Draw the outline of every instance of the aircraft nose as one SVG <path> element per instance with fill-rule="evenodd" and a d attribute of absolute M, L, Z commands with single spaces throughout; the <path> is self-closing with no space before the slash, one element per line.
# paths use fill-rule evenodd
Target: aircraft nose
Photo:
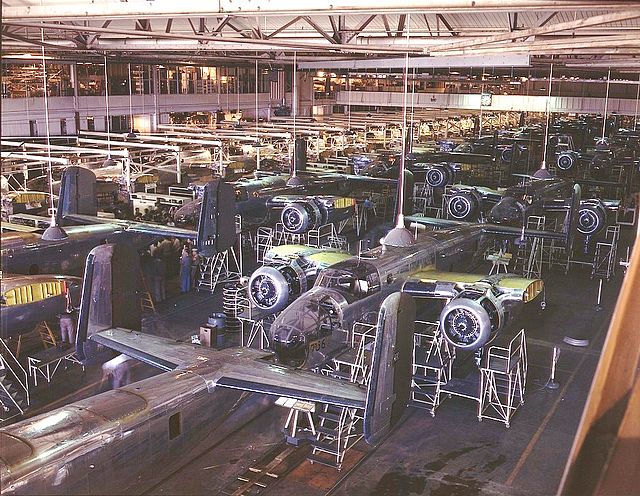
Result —
<path fill-rule="evenodd" d="M 522 222 L 523 214 L 523 207 L 516 199 L 509 197 L 501 199 L 491 210 L 489 214 L 489 220 L 493 223 L 510 225 L 519 224 Z"/>
<path fill-rule="evenodd" d="M 302 366 L 306 360 L 308 351 L 304 334 L 300 329 L 290 326 L 282 326 L 275 331 L 272 335 L 272 341 L 271 345 L 273 350 L 276 354 L 280 362 L 284 364 L 296 367 Z"/>

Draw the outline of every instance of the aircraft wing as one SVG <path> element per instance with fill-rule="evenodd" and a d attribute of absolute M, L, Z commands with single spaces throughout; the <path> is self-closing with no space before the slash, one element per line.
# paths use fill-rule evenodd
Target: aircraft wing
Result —
<path fill-rule="evenodd" d="M 122 328 L 116 327 L 97 332 L 90 336 L 90 340 L 120 352 L 166 371 L 173 370 L 177 368 L 196 364 L 204 359 L 202 354 L 209 349 L 203 347 L 166 338 L 138 332 Z"/>
<path fill-rule="evenodd" d="M 515 237 L 523 235 L 527 237 L 538 237 L 546 239 L 565 240 L 567 234 L 558 232 L 527 229 L 523 231 L 521 227 L 484 223 L 479 225 L 485 233 L 490 234 Z M 405 221 L 410 222 L 411 227 L 420 226 L 431 226 L 444 229 L 454 227 L 475 224 L 470 222 L 452 220 L 450 219 L 438 219 L 429 217 L 417 216 L 405 216 Z"/>
<path fill-rule="evenodd" d="M 508 294 L 514 299 L 526 302 L 532 301 L 545 288 L 542 279 L 532 279 L 520 277 L 512 274 L 498 274 L 490 275 L 441 271 L 433 269 L 420 269 L 409 276 L 403 286 L 403 292 L 426 297 L 441 297 L 446 298 L 455 297 L 458 292 L 457 288 L 461 289 L 481 283 L 490 285 L 501 294 Z"/>
<path fill-rule="evenodd" d="M 365 408 L 366 388 L 360 387 L 355 384 L 314 373 L 307 370 L 295 369 L 278 365 L 261 359 L 266 354 L 261 351 L 248 348 L 237 348 L 219 352 L 232 351 L 248 358 L 255 354 L 256 359 L 241 362 L 236 360 L 228 360 L 222 368 L 221 377 L 216 381 L 217 386 L 243 390 L 258 393 L 288 397 L 302 400 L 328 403 L 340 406 L 355 408 Z"/>
<path fill-rule="evenodd" d="M 252 392 L 293 398 L 302 400 L 323 402 L 347 407 L 364 408 L 365 402 L 366 390 L 357 385 L 304 370 L 294 369 L 278 365 L 266 360 L 272 353 L 248 348 L 233 348 L 218 350 L 133 331 L 122 328 L 111 328 L 91 335 L 90 340 L 108 347 L 166 371 L 182 368 L 204 366 L 199 373 L 214 386 L 224 387 Z M 211 371 L 207 371 L 206 363 L 212 363 Z"/>
<path fill-rule="evenodd" d="M 397 178 L 388 178 L 371 176 L 367 176 L 334 172 L 324 172 L 306 171 L 305 173 L 315 176 L 319 179 L 336 180 L 344 180 L 357 182 L 361 182 L 364 184 L 381 184 L 396 185 L 398 181 Z"/>
<path fill-rule="evenodd" d="M 2 221 L 1 225 L 1 229 L 4 233 L 4 231 L 25 232 L 30 233 L 35 232 L 39 232 L 43 229 L 10 222 L 6 221 Z"/>
<path fill-rule="evenodd" d="M 64 218 L 85 224 L 112 224 L 118 226 L 127 231 L 167 237 L 175 237 L 185 239 L 195 239 L 197 235 L 196 231 L 173 226 L 169 226 L 118 219 L 106 218 L 80 214 L 67 214 Z"/>

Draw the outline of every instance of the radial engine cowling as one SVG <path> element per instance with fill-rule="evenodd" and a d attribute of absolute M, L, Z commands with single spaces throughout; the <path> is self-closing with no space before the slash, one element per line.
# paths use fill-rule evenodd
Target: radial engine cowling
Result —
<path fill-rule="evenodd" d="M 430 187 L 435 188 L 442 188 L 453 182 L 454 176 L 454 172 L 452 168 L 449 164 L 438 164 L 426 169 L 425 180 Z"/>
<path fill-rule="evenodd" d="M 286 230 L 295 234 L 300 234 L 316 228 L 323 224 L 323 214 L 318 204 L 314 202 L 303 201 L 288 204 L 283 209 L 281 215 L 281 220 Z"/>
<path fill-rule="evenodd" d="M 574 168 L 577 162 L 577 154 L 573 151 L 566 151 L 558 154 L 556 161 L 556 168 L 563 172 L 567 172 Z"/>
<path fill-rule="evenodd" d="M 465 221 L 477 220 L 480 212 L 481 199 L 475 190 L 452 190 L 446 204 L 448 217 L 456 220 Z"/>
<path fill-rule="evenodd" d="M 499 301 L 489 291 L 485 292 L 472 290 L 462 292 L 454 299 L 444 307 L 440 315 L 440 326 L 446 339 L 454 346 L 459 349 L 470 351 L 476 350 L 490 342 L 503 327 L 504 311 Z"/>
<path fill-rule="evenodd" d="M 578 212 L 577 230 L 582 234 L 586 236 L 593 236 L 602 230 L 606 224 L 606 210 L 602 203 L 598 200 L 586 200 L 581 203 Z"/>
<path fill-rule="evenodd" d="M 302 293 L 307 290 L 307 277 L 302 269 L 295 262 L 287 265 L 269 266 L 264 266 L 256 270 L 249 279 L 248 288 L 249 297 L 253 305 L 261 309 L 276 312 L 281 310 Z"/>

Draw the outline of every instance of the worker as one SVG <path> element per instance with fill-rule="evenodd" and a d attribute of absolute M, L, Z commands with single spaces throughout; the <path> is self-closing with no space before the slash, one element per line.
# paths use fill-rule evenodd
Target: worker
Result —
<path fill-rule="evenodd" d="M 156 302 L 160 302 L 166 300 L 166 286 L 165 282 L 166 278 L 166 265 L 164 259 L 160 256 L 156 256 L 152 258 L 153 268 L 153 295 Z"/>
<path fill-rule="evenodd" d="M 189 250 L 188 246 L 184 245 L 180 259 L 180 287 L 182 293 L 186 293 L 190 291 L 191 287 L 191 269 L 192 259 Z"/>
<path fill-rule="evenodd" d="M 66 297 L 67 305 L 64 313 L 59 314 L 59 325 L 61 336 L 61 343 L 67 343 L 71 345 L 75 345 L 76 335 L 76 325 L 74 315 L 75 310 L 74 309 L 69 295 L 67 292 Z"/>
<path fill-rule="evenodd" d="M 115 389 L 127 385 L 131 382 L 131 372 L 129 362 L 132 358 L 124 354 L 121 354 L 106 362 L 102 366 L 102 383 L 104 384 L 108 381 L 113 389 Z"/>
<path fill-rule="evenodd" d="M 196 248 L 192 248 L 191 253 L 191 271 L 190 275 L 191 281 L 191 285 L 192 289 L 195 288 L 199 274 L 200 262 L 200 258 L 198 254 L 198 250 Z"/>

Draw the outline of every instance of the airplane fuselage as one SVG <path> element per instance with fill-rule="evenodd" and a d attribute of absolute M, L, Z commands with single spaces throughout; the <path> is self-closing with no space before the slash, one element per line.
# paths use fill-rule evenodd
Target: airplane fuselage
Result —
<path fill-rule="evenodd" d="M 94 224 L 96 225 L 70 226 L 65 228 L 69 238 L 58 241 L 44 241 L 39 234 L 31 233 L 8 233 L 2 235 L 1 267 L 4 272 L 26 274 L 50 273 L 55 274 L 82 275 L 86 259 L 90 250 L 101 243 L 120 243 L 125 242 L 141 248 L 152 243 L 157 236 L 141 233 L 128 232 L 120 226 L 112 224 Z"/>
<path fill-rule="evenodd" d="M 322 363 L 339 348 L 344 346 L 344 333 L 334 332 L 337 328 L 349 332 L 355 322 L 375 323 L 375 317 L 382 301 L 391 293 L 399 290 L 409 275 L 417 270 L 432 266 L 439 270 L 454 271 L 464 271 L 470 269 L 476 255 L 481 252 L 482 234 L 482 225 L 470 225 L 457 228 L 424 233 L 418 239 L 415 244 L 407 247 L 379 247 L 364 254 L 333 265 L 321 271 L 313 288 L 298 298 L 277 317 L 270 329 L 271 346 L 282 361 L 295 365 L 313 366 Z"/>
<path fill-rule="evenodd" d="M 29 275 L 3 274 L 1 280 L 1 291 L 2 301 L 0 307 L 0 337 L 7 338 L 30 330 L 39 322 L 52 319 L 66 310 L 68 305 L 67 297 L 69 297 L 72 305 L 78 305 L 80 298 L 81 279 L 76 277 L 55 275 Z"/>
<path fill-rule="evenodd" d="M 212 367 L 208 365 L 187 370 L 169 372 L 101 394 L 4 428 L 0 432 L 0 473 L 3 495 L 16 494 L 138 494 L 152 487 L 204 449 L 222 438 L 224 434 L 248 421 L 268 406 L 264 399 L 239 390 L 224 388 L 209 389 L 205 380 Z"/>

